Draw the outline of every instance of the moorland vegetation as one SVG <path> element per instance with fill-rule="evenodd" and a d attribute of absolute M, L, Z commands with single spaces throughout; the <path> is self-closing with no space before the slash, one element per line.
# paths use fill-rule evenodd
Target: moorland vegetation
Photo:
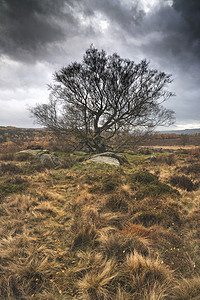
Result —
<path fill-rule="evenodd" d="M 7 151 L 2 151 L 0 157 L 0 300 L 27 299 L 90 299 L 119 300 L 123 299 L 152 300 L 198 300 L 200 293 L 200 232 L 199 223 L 200 219 L 199 202 L 200 194 L 199 185 L 200 165 L 199 161 L 200 151 L 198 147 L 187 150 L 180 149 L 173 153 L 161 150 L 141 149 L 124 152 L 127 162 L 120 167 L 88 161 L 90 154 L 83 152 L 64 153 L 60 151 L 56 152 L 61 162 L 56 168 L 49 169 L 39 163 L 36 158 L 23 154 L 17 154 L 11 146 L 10 152 L 7 144 Z M 148 159 L 153 154 L 154 160 Z"/>

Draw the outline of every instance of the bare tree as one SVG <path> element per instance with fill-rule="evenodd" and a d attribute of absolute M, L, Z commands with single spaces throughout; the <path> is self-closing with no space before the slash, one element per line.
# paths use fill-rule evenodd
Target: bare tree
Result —
<path fill-rule="evenodd" d="M 108 56 L 104 50 L 99 51 L 95 48 L 92 45 L 86 52 L 81 63 L 75 62 L 63 68 L 53 76 L 56 83 L 50 86 L 51 93 L 50 94 L 49 103 L 38 105 L 30 109 L 33 116 L 39 124 L 44 126 L 58 135 L 65 134 L 69 132 L 80 141 L 81 145 L 86 146 L 90 151 L 97 152 L 104 152 L 110 139 L 117 134 L 125 130 L 132 131 L 137 128 L 141 128 L 152 129 L 159 125 L 168 125 L 173 123 L 173 118 L 174 112 L 163 107 L 162 103 L 172 96 L 172 93 L 166 89 L 167 85 L 172 81 L 171 76 L 157 70 L 150 69 L 148 61 L 144 60 L 137 64 L 129 59 L 122 59 L 119 55 L 115 54 Z"/>

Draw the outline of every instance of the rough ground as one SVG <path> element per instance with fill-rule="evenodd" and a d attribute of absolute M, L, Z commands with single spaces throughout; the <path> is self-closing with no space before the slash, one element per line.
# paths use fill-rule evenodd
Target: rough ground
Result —
<path fill-rule="evenodd" d="M 199 299 L 200 291 L 200 232 L 199 223 L 200 219 L 199 206 L 200 193 L 199 186 L 200 165 L 199 160 L 200 150 L 180 150 L 174 153 L 163 152 L 141 149 L 140 152 L 129 152 L 125 154 L 129 164 L 118 166 L 85 161 L 89 158 L 85 154 L 71 155 L 59 154 L 63 164 L 55 169 L 47 169 L 29 157 L 18 157 L 13 154 L 1 154 L 0 162 L 0 299 L 99 299 L 121 299 L 178 300 Z M 152 154 L 157 158 L 151 162 L 146 159 Z"/>

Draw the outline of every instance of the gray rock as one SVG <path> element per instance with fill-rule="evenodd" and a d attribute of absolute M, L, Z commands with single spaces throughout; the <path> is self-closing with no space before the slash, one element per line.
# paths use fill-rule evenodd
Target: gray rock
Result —
<path fill-rule="evenodd" d="M 51 154 L 42 153 L 44 154 L 42 154 L 38 156 L 39 162 L 43 165 L 48 168 L 53 168 L 57 166 L 60 162 L 58 157 L 50 155 Z"/>
<path fill-rule="evenodd" d="M 155 147 L 152 149 L 157 152 L 163 153 L 163 148 L 159 147 L 161 148 Z"/>
<path fill-rule="evenodd" d="M 36 157 L 41 151 L 42 153 L 42 150 L 38 150 L 26 149 L 28 150 L 23 150 L 16 153 L 17 155 L 24 154 L 28 154 L 34 156 L 32 157 Z"/>
<path fill-rule="evenodd" d="M 51 155 L 51 157 L 53 161 L 56 166 L 60 164 L 61 164 L 61 163 L 60 159 L 56 156 L 55 155 Z"/>
<path fill-rule="evenodd" d="M 156 161 L 156 158 L 158 158 L 154 155 L 149 156 L 147 159 L 146 157 L 146 161 L 150 161 L 151 162 Z"/>
<path fill-rule="evenodd" d="M 101 156 L 97 156 L 90 159 L 90 161 L 93 161 L 99 163 L 105 163 L 107 164 L 119 166 L 120 164 L 118 160 L 114 158 L 110 157 Z"/>
<path fill-rule="evenodd" d="M 93 156 L 93 157 L 89 159 L 89 161 L 93 161 L 99 163 L 104 163 L 113 165 L 117 166 L 121 165 L 125 163 L 127 163 L 127 161 L 125 157 L 119 156 L 114 153 L 110 152 L 104 152 L 106 153 L 101 153 Z"/>
<path fill-rule="evenodd" d="M 44 154 L 49 153 L 49 152 L 48 150 L 34 149 L 35 150 L 31 149 L 26 149 L 28 150 L 23 150 L 16 153 L 17 155 L 24 154 L 28 154 L 34 157 L 37 157 Z"/>

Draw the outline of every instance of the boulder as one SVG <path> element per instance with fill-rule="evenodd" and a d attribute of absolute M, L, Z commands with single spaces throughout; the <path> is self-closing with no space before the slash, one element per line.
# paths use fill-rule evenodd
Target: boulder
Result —
<path fill-rule="evenodd" d="M 38 159 L 41 164 L 48 168 L 53 168 L 59 165 L 60 163 L 60 161 L 58 157 L 54 155 L 51 155 L 46 153 L 42 153 L 38 155 Z"/>
<path fill-rule="evenodd" d="M 48 168 L 54 168 L 55 166 L 55 165 L 50 155 L 48 154 L 43 154 L 39 156 L 38 159 L 41 164 Z"/>
<path fill-rule="evenodd" d="M 89 161 L 93 161 L 99 163 L 104 163 L 113 165 L 118 166 L 128 162 L 124 156 L 120 156 L 114 153 L 110 152 L 104 152 L 106 153 L 102 153 L 94 155 L 93 157 L 89 159 Z"/>

